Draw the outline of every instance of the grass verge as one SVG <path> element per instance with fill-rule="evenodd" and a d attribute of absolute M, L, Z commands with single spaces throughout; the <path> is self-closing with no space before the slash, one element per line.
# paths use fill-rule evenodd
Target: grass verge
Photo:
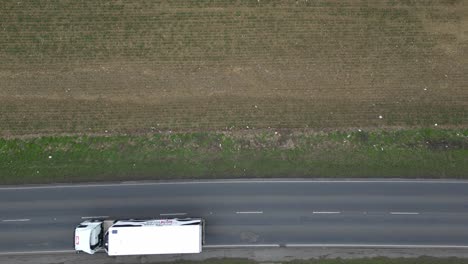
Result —
<path fill-rule="evenodd" d="M 323 133 L 276 131 L 213 132 L 203 133 L 173 133 L 133 136 L 63 136 L 31 138 L 0 139 L 0 184 L 6 184 L 95 181 L 138 180 L 143 179 L 182 179 L 262 177 L 388 177 L 411 178 L 421 177 L 446 178 L 468 178 L 468 130 L 417 129 L 415 130 L 383 131 L 357 131 Z"/>

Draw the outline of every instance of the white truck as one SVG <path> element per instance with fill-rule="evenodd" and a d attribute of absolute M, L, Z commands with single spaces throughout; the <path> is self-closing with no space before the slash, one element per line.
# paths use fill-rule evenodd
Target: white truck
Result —
<path fill-rule="evenodd" d="M 199 218 L 191 218 L 179 219 L 176 218 L 172 219 L 128 220 L 108 220 L 96 219 L 84 221 L 76 227 L 75 232 L 74 245 L 77 253 L 82 252 L 93 254 L 103 249 L 106 251 L 109 256 L 137 255 L 166 254 L 201 253 L 204 242 L 204 220 Z"/>

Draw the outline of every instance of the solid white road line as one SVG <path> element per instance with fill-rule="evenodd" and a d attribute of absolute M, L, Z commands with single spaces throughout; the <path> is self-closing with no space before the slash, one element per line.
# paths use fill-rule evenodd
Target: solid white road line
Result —
<path fill-rule="evenodd" d="M 396 244 L 285 244 L 286 247 L 356 247 L 379 248 L 435 248 L 458 249 L 464 249 L 468 248 L 468 245 L 422 245 L 400 244 L 402 245 Z"/>
<path fill-rule="evenodd" d="M 0 256 L 3 255 L 23 255 L 40 254 L 50 254 L 69 253 L 74 253 L 77 251 L 73 250 L 54 250 L 52 251 L 27 251 L 9 252 L 0 252 Z"/>
<path fill-rule="evenodd" d="M 0 190 L 44 189 L 69 188 L 96 187 L 108 187 L 131 186 L 163 185 L 183 185 L 206 184 L 233 184 L 256 183 L 352 183 L 404 183 L 434 184 L 468 184 L 468 181 L 464 180 L 408 180 L 397 179 L 393 180 L 361 180 L 357 179 L 341 180 L 306 180 L 302 179 L 294 180 L 281 180 L 276 180 L 228 180 L 206 181 L 175 182 L 126 182 L 102 184 L 86 184 L 68 185 L 26 186 L 8 186 L 0 187 Z"/>
<path fill-rule="evenodd" d="M 236 214 L 263 214 L 263 211 L 238 211 L 240 212 L 236 212 Z"/>
<path fill-rule="evenodd" d="M 23 222 L 30 221 L 30 219 L 4 219 L 6 220 L 2 220 L 2 222 Z"/>
<path fill-rule="evenodd" d="M 349 248 L 353 247 L 357 248 L 361 247 L 372 248 L 428 248 L 459 249 L 468 249 L 468 245 L 416 245 L 404 244 L 400 245 L 394 244 L 285 244 L 284 247 L 340 247 L 344 248 L 349 247 Z M 54 250 L 52 251 L 29 251 L 7 252 L 0 252 L 0 255 L 15 255 L 38 254 L 48 254 L 71 253 L 75 253 L 75 250 Z M 252 245 L 204 245 L 203 248 L 241 248 L 272 247 L 280 247 L 280 244 L 254 244 Z"/>
<path fill-rule="evenodd" d="M 83 219 L 90 219 L 105 218 L 109 218 L 109 216 L 84 216 L 80 218 Z"/>
<path fill-rule="evenodd" d="M 239 245 L 233 244 L 235 245 L 203 245 L 203 248 L 241 248 L 258 247 L 280 247 L 280 245 L 278 244 L 261 244 L 243 245 Z"/>
<path fill-rule="evenodd" d="M 336 211 L 313 211 L 313 214 L 339 214 L 342 212 Z"/>
<path fill-rule="evenodd" d="M 419 215 L 419 212 L 390 212 L 390 214 L 395 215 Z"/>
<path fill-rule="evenodd" d="M 174 216 L 185 215 L 188 213 L 162 213 L 164 214 L 160 214 L 160 216 Z"/>

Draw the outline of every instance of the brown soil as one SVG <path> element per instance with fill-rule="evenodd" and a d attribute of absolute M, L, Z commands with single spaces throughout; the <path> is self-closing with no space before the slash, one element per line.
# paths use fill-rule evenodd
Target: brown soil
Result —
<path fill-rule="evenodd" d="M 33 2 L 3 1 L 0 5 L 0 41 L 0 136 L 70 133 L 136 133 L 160 130 L 208 130 L 273 128 L 345 129 L 351 127 L 424 126 L 446 126 L 467 127 L 468 120 L 468 2 L 464 1 L 349 1 L 268 1 L 188 1 L 183 3 L 178 1 L 75 1 Z"/>

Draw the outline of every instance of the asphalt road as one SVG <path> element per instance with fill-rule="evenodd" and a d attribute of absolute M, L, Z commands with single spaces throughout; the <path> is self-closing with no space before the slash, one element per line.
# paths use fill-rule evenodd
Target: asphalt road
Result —
<path fill-rule="evenodd" d="M 410 181 L 261 181 L 237 181 L 231 182 L 160 183 L 25 187 L 0 187 L 0 253 L 69 250 L 73 249 L 73 228 L 84 219 L 95 217 L 124 218 L 201 217 L 206 218 L 206 247 L 243 246 L 247 245 L 266 246 L 353 246 L 364 245 L 374 247 L 468 247 L 468 182 Z"/>

